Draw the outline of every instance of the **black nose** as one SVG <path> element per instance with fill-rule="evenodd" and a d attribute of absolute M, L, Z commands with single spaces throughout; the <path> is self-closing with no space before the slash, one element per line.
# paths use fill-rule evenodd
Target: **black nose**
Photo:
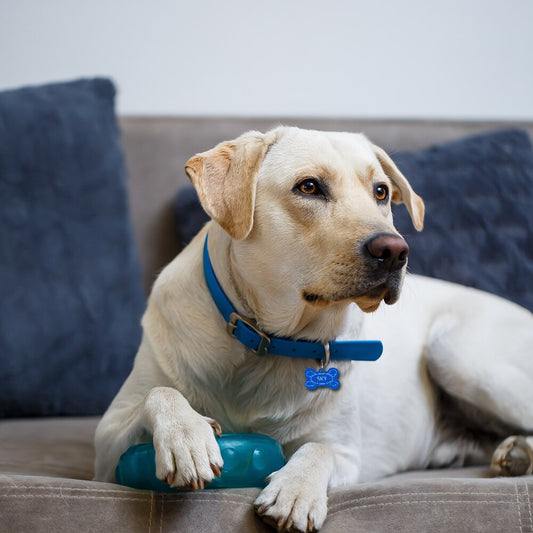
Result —
<path fill-rule="evenodd" d="M 377 263 L 379 267 L 390 271 L 395 271 L 400 269 L 406 265 L 409 248 L 407 244 L 403 238 L 392 234 L 379 234 L 369 239 L 365 244 L 366 249 L 372 258 L 377 259 Z"/>

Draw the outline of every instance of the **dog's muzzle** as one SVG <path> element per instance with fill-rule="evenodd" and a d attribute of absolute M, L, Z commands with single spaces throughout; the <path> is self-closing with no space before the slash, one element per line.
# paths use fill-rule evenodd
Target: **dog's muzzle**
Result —
<path fill-rule="evenodd" d="M 403 270 L 407 263 L 409 248 L 404 239 L 398 235 L 386 233 L 379 233 L 372 236 L 363 243 L 361 247 L 362 254 L 366 259 L 367 269 L 366 282 L 367 286 L 363 295 L 366 300 L 383 300 L 389 305 L 395 303 L 399 297 L 403 279 Z"/>
<path fill-rule="evenodd" d="M 360 263 L 353 268 L 349 269 L 333 280 L 333 290 L 317 290 L 313 286 L 305 287 L 302 291 L 302 296 L 306 303 L 316 307 L 321 307 L 340 301 L 351 300 L 358 304 L 364 311 L 374 311 L 382 300 L 389 305 L 394 303 L 399 299 L 409 248 L 404 239 L 398 235 L 389 233 L 379 233 L 373 235 L 359 245 L 357 256 Z"/>

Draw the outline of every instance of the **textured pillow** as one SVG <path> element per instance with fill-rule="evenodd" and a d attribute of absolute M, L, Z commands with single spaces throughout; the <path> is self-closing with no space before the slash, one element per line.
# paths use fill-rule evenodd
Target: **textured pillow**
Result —
<path fill-rule="evenodd" d="M 110 80 L 92 79 L 0 92 L 0 416 L 87 415 L 103 412 L 129 372 L 140 338 L 140 319 L 144 306 L 139 263 L 129 220 L 125 188 L 126 175 L 114 107 L 115 90 Z"/>
<path fill-rule="evenodd" d="M 394 206 L 395 224 L 406 237 L 410 246 L 409 271 L 475 287 L 503 296 L 533 310 L 533 152 L 528 134 L 519 130 L 488 133 L 440 145 L 423 150 L 393 154 L 393 158 L 426 203 L 425 227 L 422 233 L 415 232 L 404 206 Z M 179 193 L 175 202 L 178 233 L 182 244 L 186 244 L 207 219 L 191 186 Z"/>
<path fill-rule="evenodd" d="M 187 245 L 203 226 L 211 218 L 203 209 L 193 186 L 188 186 L 179 191 L 175 199 L 174 208 L 176 228 L 176 234 L 178 245 L 181 248 Z"/>
<path fill-rule="evenodd" d="M 415 232 L 404 207 L 395 208 L 395 224 L 406 237 L 410 246 L 409 265 L 410 271 L 479 288 L 507 298 L 533 310 L 533 152 L 528 133 L 516 130 L 489 133 L 414 152 L 405 152 L 391 155 L 426 204 L 425 229 L 420 233 Z"/>

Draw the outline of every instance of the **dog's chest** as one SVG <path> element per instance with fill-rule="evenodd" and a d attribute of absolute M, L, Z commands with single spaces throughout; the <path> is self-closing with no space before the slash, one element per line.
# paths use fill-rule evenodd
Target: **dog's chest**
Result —
<path fill-rule="evenodd" d="M 330 390 L 322 390 L 308 391 L 305 386 L 306 379 L 305 372 L 310 363 L 306 361 L 274 356 L 259 357 L 255 355 L 246 355 L 240 365 L 227 368 L 225 377 L 212 389 L 210 405 L 203 406 L 206 415 L 217 419 L 225 432 L 254 432 L 268 434 L 283 443 L 294 440 L 306 433 L 324 417 L 327 416 L 327 408 L 337 393 Z"/>

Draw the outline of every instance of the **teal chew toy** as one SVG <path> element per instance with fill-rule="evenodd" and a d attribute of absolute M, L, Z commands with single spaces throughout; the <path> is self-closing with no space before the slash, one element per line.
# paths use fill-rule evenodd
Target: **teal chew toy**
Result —
<path fill-rule="evenodd" d="M 217 438 L 224 464 L 220 478 L 216 478 L 205 487 L 206 489 L 223 488 L 264 487 L 266 483 L 265 479 L 273 472 L 280 469 L 286 463 L 280 444 L 269 436 L 258 434 L 236 434 L 225 434 Z M 171 487 L 157 478 L 155 471 L 155 451 L 152 443 L 133 445 L 121 457 L 115 472 L 117 483 L 138 489 L 162 492 L 174 492 L 180 490 Z"/>

